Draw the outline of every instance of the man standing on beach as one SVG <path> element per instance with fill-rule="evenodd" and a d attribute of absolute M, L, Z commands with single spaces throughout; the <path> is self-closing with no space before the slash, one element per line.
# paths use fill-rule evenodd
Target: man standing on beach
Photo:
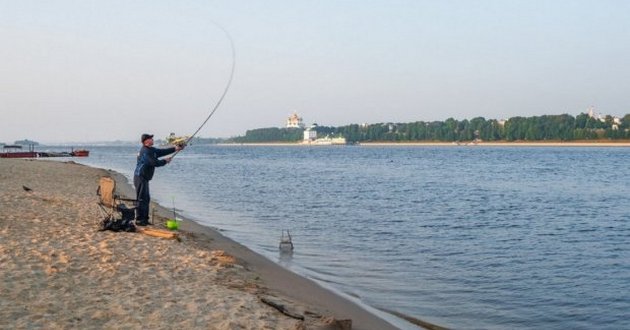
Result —
<path fill-rule="evenodd" d="M 142 146 L 137 159 L 137 164 L 134 173 L 134 184 L 136 191 L 136 198 L 138 202 L 136 210 L 136 225 L 144 226 L 148 225 L 150 200 L 149 183 L 154 174 L 155 167 L 161 167 L 171 162 L 173 156 L 162 159 L 158 158 L 184 149 L 184 145 L 177 145 L 174 147 L 160 149 L 153 147 L 154 144 L 153 135 L 149 134 L 142 134 L 141 138 Z"/>

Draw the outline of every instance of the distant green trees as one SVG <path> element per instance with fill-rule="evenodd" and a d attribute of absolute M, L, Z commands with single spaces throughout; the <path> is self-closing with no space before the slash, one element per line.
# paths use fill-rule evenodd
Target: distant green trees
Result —
<path fill-rule="evenodd" d="M 274 128 L 263 128 L 250 130 L 246 131 L 245 136 L 241 136 L 229 139 L 229 142 L 239 143 L 284 142 L 296 142 L 303 139 L 303 129 L 295 128 Z"/>
<path fill-rule="evenodd" d="M 191 144 L 206 144 L 204 145 L 212 144 L 216 144 L 223 143 L 227 140 L 224 138 L 210 138 L 194 137 L 194 138 L 191 142 Z"/>
<path fill-rule="evenodd" d="M 402 123 L 381 123 L 365 125 L 352 124 L 338 127 L 319 126 L 315 128 L 319 136 L 331 135 L 344 136 L 348 142 L 399 142 L 432 141 L 447 142 L 480 140 L 487 141 L 543 141 L 548 140 L 561 141 L 605 139 L 630 139 L 630 114 L 624 116 L 620 124 L 615 124 L 613 117 L 607 116 L 602 120 L 582 113 L 575 117 L 567 114 L 526 117 L 513 117 L 505 121 L 501 121 L 479 117 L 468 120 L 458 120 L 451 118 L 441 121 Z M 246 136 L 230 139 L 230 142 L 294 142 L 302 139 L 303 129 L 267 128 L 246 131 Z"/>

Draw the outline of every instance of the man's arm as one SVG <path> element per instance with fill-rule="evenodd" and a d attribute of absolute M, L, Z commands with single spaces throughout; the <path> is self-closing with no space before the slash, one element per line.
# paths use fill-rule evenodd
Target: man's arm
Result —
<path fill-rule="evenodd" d="M 140 156 L 144 163 L 145 164 L 154 167 L 159 167 L 163 166 L 167 164 L 168 163 L 164 160 L 159 159 L 156 157 L 157 153 L 155 153 L 149 148 L 143 148 Z"/>
<path fill-rule="evenodd" d="M 171 147 L 169 148 L 159 149 L 155 148 L 157 157 L 161 157 L 175 152 L 176 150 L 176 148 L 175 147 Z"/>

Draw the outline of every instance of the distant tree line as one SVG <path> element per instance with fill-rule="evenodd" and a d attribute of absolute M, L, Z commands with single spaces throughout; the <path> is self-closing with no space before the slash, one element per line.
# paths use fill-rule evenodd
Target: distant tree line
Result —
<path fill-rule="evenodd" d="M 364 125 L 353 124 L 339 127 L 317 126 L 318 136 L 333 135 L 345 137 L 348 142 L 405 142 L 432 141 L 447 142 L 481 140 L 486 141 L 542 141 L 546 140 L 561 141 L 606 139 L 630 139 L 630 114 L 624 116 L 620 123 L 615 123 L 613 117 L 607 116 L 601 119 L 591 117 L 587 114 L 582 113 L 575 117 L 567 114 L 526 117 L 514 117 L 504 121 L 500 121 L 493 119 L 488 120 L 482 117 L 460 120 L 450 118 L 444 121 L 401 123 L 383 123 Z M 245 143 L 250 142 L 295 142 L 301 140 L 303 136 L 303 130 L 292 128 L 262 128 L 247 131 L 244 136 L 229 139 L 225 142 Z"/>
<path fill-rule="evenodd" d="M 194 137 L 191 142 L 191 144 L 215 144 L 222 143 L 226 142 L 226 139 L 222 138 L 208 138 L 198 137 Z"/>
<path fill-rule="evenodd" d="M 245 136 L 241 136 L 229 139 L 227 142 L 242 143 L 251 143 L 274 142 L 296 142 L 303 139 L 303 129 L 297 128 L 277 128 L 260 128 L 246 131 Z"/>

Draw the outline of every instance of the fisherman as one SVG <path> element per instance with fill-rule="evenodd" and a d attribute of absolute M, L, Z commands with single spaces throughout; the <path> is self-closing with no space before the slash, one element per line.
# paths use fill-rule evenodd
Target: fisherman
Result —
<path fill-rule="evenodd" d="M 155 167 L 161 167 L 171 162 L 173 156 L 162 159 L 158 158 L 165 156 L 184 149 L 184 144 L 177 145 L 173 147 L 160 149 L 153 147 L 154 144 L 153 135 L 144 133 L 141 137 L 142 147 L 137 158 L 137 164 L 134 173 L 134 184 L 136 191 L 136 198 L 138 202 L 136 210 L 136 225 L 143 226 L 148 225 L 150 200 L 149 183 L 154 174 Z"/>

